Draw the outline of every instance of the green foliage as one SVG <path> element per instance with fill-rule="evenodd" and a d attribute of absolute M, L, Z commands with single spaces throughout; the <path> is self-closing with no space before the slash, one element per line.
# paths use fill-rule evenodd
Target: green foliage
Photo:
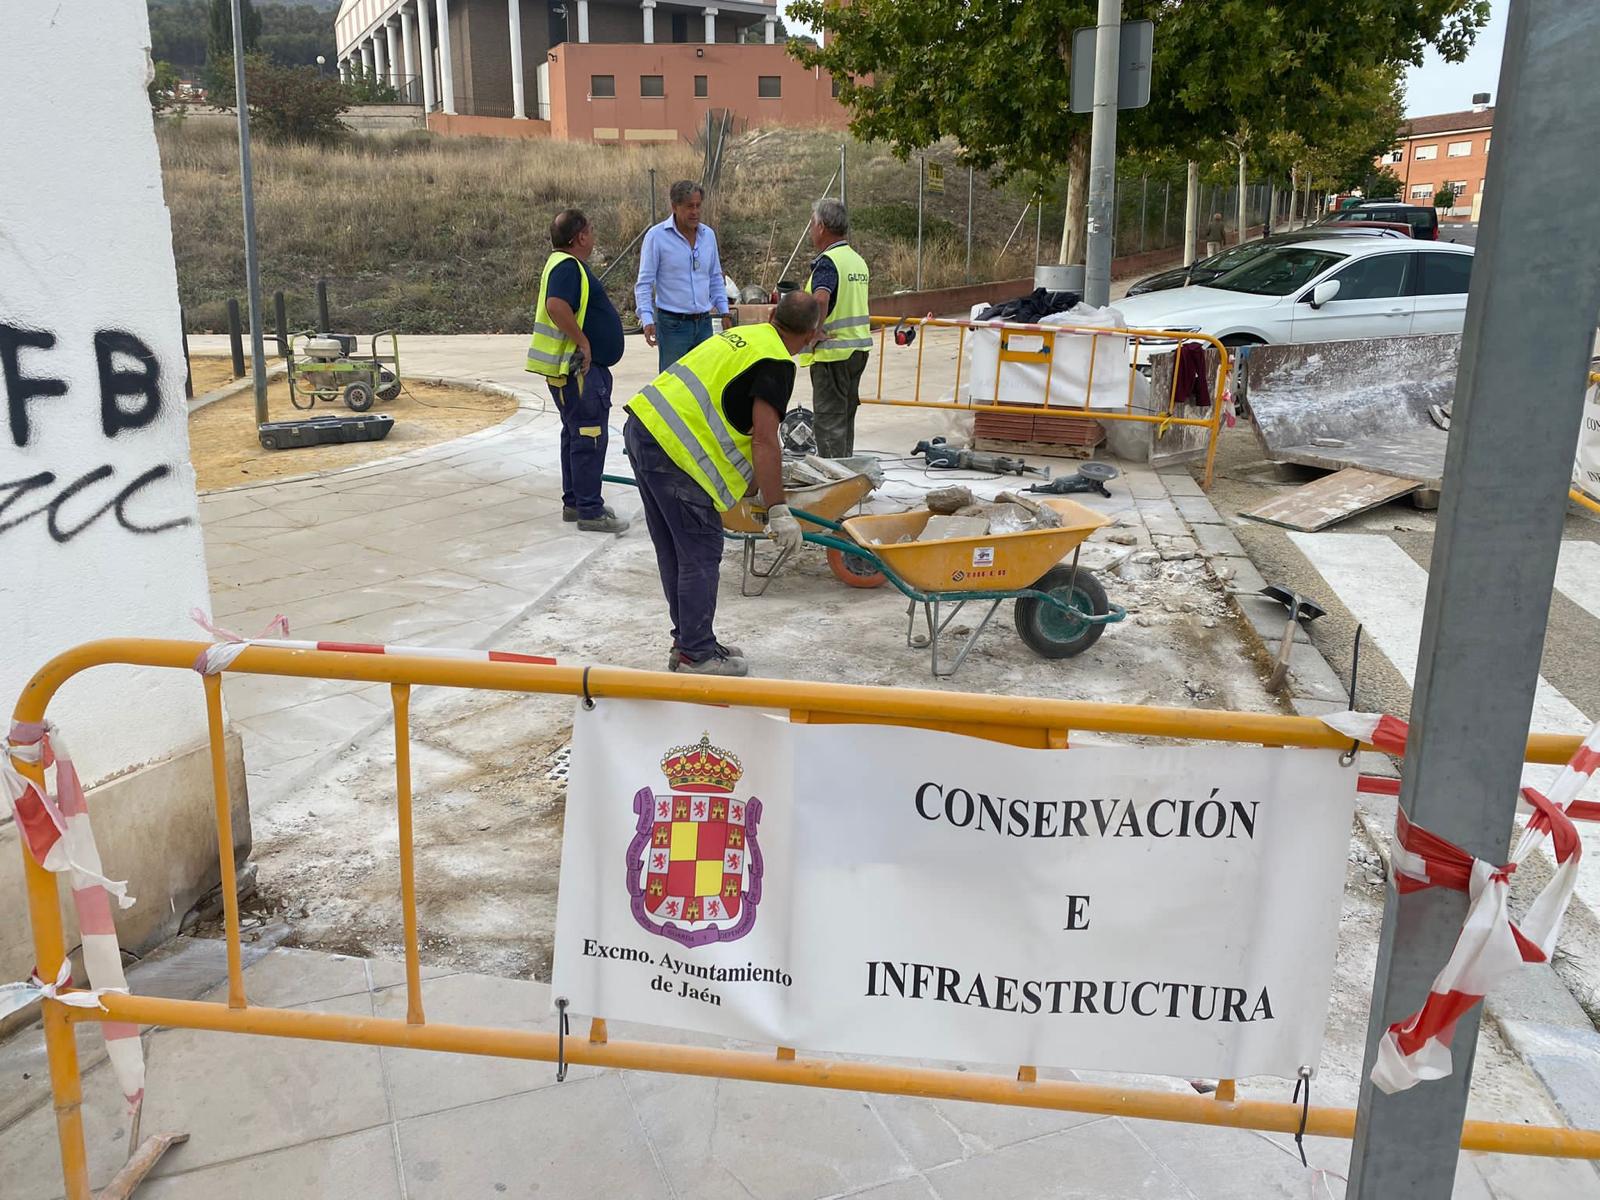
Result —
<path fill-rule="evenodd" d="M 155 60 L 152 79 L 147 88 L 152 108 L 155 112 L 166 112 L 183 106 L 184 100 L 180 90 L 180 76 L 171 63 L 161 60 Z"/>
<path fill-rule="evenodd" d="M 343 86 L 348 101 L 353 104 L 377 104 L 398 102 L 399 97 L 395 88 L 375 72 L 366 72 L 357 61 L 352 66 L 350 78 Z"/>
<path fill-rule="evenodd" d="M 338 79 L 323 74 L 311 67 L 282 67 L 255 56 L 246 61 L 246 78 L 252 129 L 268 140 L 300 143 L 333 141 L 346 132 L 339 115 L 350 105 L 347 91 Z"/>
<path fill-rule="evenodd" d="M 199 71 L 207 62 L 213 20 L 220 20 L 224 43 L 220 52 L 231 57 L 231 26 L 228 20 L 229 6 L 224 0 L 221 16 L 216 16 L 212 0 L 148 0 L 153 55 L 189 72 Z M 336 54 L 332 12 L 304 3 L 292 4 L 263 4 L 252 8 L 258 33 L 253 47 L 281 65 L 313 65 L 319 53 L 332 61 Z M 247 16 L 246 32 L 248 41 L 251 24 Z"/>
<path fill-rule="evenodd" d="M 917 235 L 917 205 L 913 202 L 852 206 L 849 215 L 853 232 L 870 233 L 913 241 Z M 955 225 L 950 221 L 924 213 L 923 228 L 925 238 L 953 236 L 957 233 Z"/>
<path fill-rule="evenodd" d="M 1164 0 L 1143 10 L 1157 21 L 1150 107 L 1120 115 L 1119 148 L 1173 149 L 1192 158 L 1222 157 L 1224 139 L 1258 152 L 1272 132 L 1296 132 L 1307 147 L 1339 142 L 1339 162 L 1326 168 L 1347 173 L 1356 156 L 1349 142 L 1393 137 L 1394 124 L 1370 102 L 1375 93 L 1391 93 L 1400 65 L 1419 62 L 1429 45 L 1453 62 L 1463 57 L 1488 15 L 1489 0 L 1302 0 L 1294 4 L 1264 4 L 1257 0 Z M 793 0 L 786 11 L 795 20 L 829 32 L 826 48 L 791 38 L 789 51 L 804 64 L 826 70 L 842 81 L 840 99 L 852 112 L 851 130 L 861 137 L 885 141 L 902 157 L 944 136 L 958 139 L 968 159 L 983 168 L 1052 175 L 1087 133 L 1089 117 L 1068 113 L 1072 30 L 1096 22 L 1092 0 L 885 0 L 845 5 L 833 0 Z M 1351 96 L 1368 100 L 1359 138 L 1350 138 Z"/>
<path fill-rule="evenodd" d="M 1441 185 L 1434 195 L 1433 203 L 1436 208 L 1449 208 L 1454 206 L 1458 199 L 1455 191 L 1450 185 Z"/>
<path fill-rule="evenodd" d="M 1370 199 L 1378 199 L 1401 198 L 1403 193 L 1403 182 L 1399 175 L 1385 165 L 1375 170 L 1370 170 L 1361 183 L 1363 194 Z"/>
<path fill-rule="evenodd" d="M 214 61 L 223 56 L 231 58 L 234 52 L 231 0 L 210 0 L 207 16 L 207 62 Z M 261 30 L 261 17 L 249 0 L 241 0 L 241 15 L 243 27 L 243 48 L 247 55 L 256 49 Z"/>

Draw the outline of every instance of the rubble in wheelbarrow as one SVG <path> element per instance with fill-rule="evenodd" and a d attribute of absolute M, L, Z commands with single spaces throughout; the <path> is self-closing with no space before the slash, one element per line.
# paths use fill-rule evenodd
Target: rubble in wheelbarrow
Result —
<path fill-rule="evenodd" d="M 811 454 L 802 458 L 786 459 L 783 465 L 783 481 L 786 489 L 800 489 L 850 479 L 862 474 L 867 475 L 875 488 L 883 484 L 884 474 L 874 458 L 859 456 L 848 459 L 826 459 Z"/>

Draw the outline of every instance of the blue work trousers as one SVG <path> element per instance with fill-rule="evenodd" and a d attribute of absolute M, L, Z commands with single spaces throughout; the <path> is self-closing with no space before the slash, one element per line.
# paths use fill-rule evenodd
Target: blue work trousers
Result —
<path fill-rule="evenodd" d="M 657 311 L 656 316 L 656 327 L 659 370 L 664 371 L 692 349 L 712 336 L 712 326 L 710 314 L 688 317 Z"/>
<path fill-rule="evenodd" d="M 629 416 L 623 432 L 625 449 L 633 467 L 671 619 L 673 644 L 692 661 L 699 662 L 713 656 L 717 647 L 714 626 L 721 559 L 724 543 L 721 516 L 707 492 L 671 460 L 669 455 L 635 417 Z"/>
<path fill-rule="evenodd" d="M 597 519 L 603 515 L 602 478 L 609 437 L 608 425 L 611 406 L 612 378 L 610 369 L 594 363 L 583 376 L 573 373 L 562 388 L 551 384 L 551 391 L 561 417 L 560 458 L 564 507 L 575 509 L 579 519 Z"/>

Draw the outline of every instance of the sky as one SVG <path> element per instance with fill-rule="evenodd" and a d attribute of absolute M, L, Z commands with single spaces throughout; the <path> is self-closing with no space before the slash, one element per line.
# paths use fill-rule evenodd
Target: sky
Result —
<path fill-rule="evenodd" d="M 1424 65 L 1408 71 L 1406 116 L 1419 116 L 1466 110 L 1471 107 L 1472 94 L 1479 92 L 1496 92 L 1509 0 L 1492 0 L 1492 15 L 1466 60 L 1459 64 L 1446 63 L 1432 49 L 1427 52 Z M 804 28 L 790 21 L 791 31 Z M 780 0 L 780 6 L 786 10 L 787 5 Z"/>
<path fill-rule="evenodd" d="M 1492 0 L 1492 14 L 1489 21 L 1479 33 L 1473 49 L 1461 64 L 1445 63 L 1435 51 L 1428 50 L 1423 67 L 1409 70 L 1406 82 L 1406 115 L 1412 117 L 1460 111 L 1470 108 L 1473 93 L 1488 91 L 1495 100 L 1499 74 L 1509 0 Z"/>

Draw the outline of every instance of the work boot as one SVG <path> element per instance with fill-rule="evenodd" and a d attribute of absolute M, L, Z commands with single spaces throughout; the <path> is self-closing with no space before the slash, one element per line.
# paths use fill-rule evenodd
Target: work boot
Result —
<path fill-rule="evenodd" d="M 613 513 L 608 511 L 598 518 L 579 518 L 576 525 L 580 531 L 610 533 L 620 536 L 630 527 L 630 523 L 627 519 L 618 517 Z"/>
<path fill-rule="evenodd" d="M 719 642 L 716 645 L 717 653 L 725 658 L 745 658 L 744 651 L 739 647 L 725 645 Z M 667 670 L 672 671 L 677 670 L 681 659 L 681 654 L 677 646 L 673 645 L 670 649 Z"/>
<path fill-rule="evenodd" d="M 562 515 L 563 522 L 572 523 L 576 522 L 580 519 L 576 508 L 571 506 L 563 506 Z M 609 505 L 603 506 L 603 517 L 615 517 L 616 515 L 613 509 Z"/>
<path fill-rule="evenodd" d="M 739 677 L 747 676 L 749 672 L 747 661 L 743 657 L 727 656 L 719 652 L 698 663 L 684 658 L 680 653 L 678 665 L 674 668 L 678 673 L 705 675 Z"/>

